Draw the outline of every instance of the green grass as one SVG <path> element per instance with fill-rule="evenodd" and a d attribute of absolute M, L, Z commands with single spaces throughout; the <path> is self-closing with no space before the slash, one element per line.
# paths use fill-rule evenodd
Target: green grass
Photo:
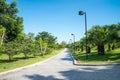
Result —
<path fill-rule="evenodd" d="M 42 56 L 36 56 L 35 58 L 30 55 L 29 54 L 29 58 L 28 59 L 24 59 L 24 55 L 22 54 L 14 56 L 14 59 L 12 61 L 8 61 L 8 56 L 4 54 L 0 55 L 0 72 L 2 72 L 10 70 L 21 67 L 32 64 L 34 64 L 34 63 L 42 61 L 51 57 L 58 54 L 61 50 L 56 50 L 54 51 L 50 54 L 49 54 Z"/>
<path fill-rule="evenodd" d="M 86 61 L 86 53 L 84 52 L 77 52 L 74 54 L 72 55 L 81 63 L 92 63 L 96 64 L 105 63 L 120 63 L 120 48 L 110 51 L 107 51 L 105 55 L 98 55 L 97 52 L 93 51 L 95 52 L 91 52 L 88 56 L 88 58 Z"/>

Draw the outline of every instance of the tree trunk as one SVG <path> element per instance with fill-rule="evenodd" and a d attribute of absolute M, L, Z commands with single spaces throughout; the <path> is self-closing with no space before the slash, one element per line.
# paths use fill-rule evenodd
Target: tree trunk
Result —
<path fill-rule="evenodd" d="M 104 44 L 98 44 L 98 55 L 105 55 L 104 46 Z"/>
<path fill-rule="evenodd" d="M 81 51 L 82 53 L 84 49 L 82 48 L 84 47 L 81 47 Z"/>
<path fill-rule="evenodd" d="M 43 52 L 43 57 L 46 52 L 47 48 L 47 47 L 48 46 L 46 46 Z"/>
<path fill-rule="evenodd" d="M 33 53 L 33 56 L 36 57 L 36 55 L 37 54 Z"/>
<path fill-rule="evenodd" d="M 3 43 L 3 39 L 4 40 L 5 33 L 3 33 L 1 39 L 0 45 L 4 44 Z"/>
<path fill-rule="evenodd" d="M 98 43 L 97 48 L 98 55 L 100 55 L 100 45 Z"/>
<path fill-rule="evenodd" d="M 9 61 L 13 60 L 12 59 L 12 55 L 10 54 L 8 54 L 9 58 Z"/>
<path fill-rule="evenodd" d="M 25 59 L 27 59 L 27 55 L 28 54 L 24 53 Z"/>
<path fill-rule="evenodd" d="M 111 49 L 111 45 L 109 43 L 108 45 L 108 51 L 112 50 Z"/>
<path fill-rule="evenodd" d="M 88 45 L 87 49 L 87 53 L 90 53 L 91 51 L 91 49 Z"/>
<path fill-rule="evenodd" d="M 113 44 L 112 46 L 112 50 L 114 50 L 115 49 L 115 45 Z"/>
<path fill-rule="evenodd" d="M 104 45 L 102 43 L 101 48 L 101 55 L 105 55 Z"/>

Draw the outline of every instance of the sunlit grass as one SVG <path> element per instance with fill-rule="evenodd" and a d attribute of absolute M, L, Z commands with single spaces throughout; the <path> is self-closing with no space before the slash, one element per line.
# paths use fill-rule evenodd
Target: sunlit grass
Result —
<path fill-rule="evenodd" d="M 98 55 L 97 52 L 93 51 L 95 52 L 91 52 L 88 56 L 88 59 L 86 59 L 86 53 L 84 52 L 77 52 L 74 54 L 73 55 L 79 62 L 84 63 L 97 63 L 95 64 L 104 63 L 115 63 L 120 62 L 120 48 L 110 51 L 107 51 L 105 55 Z"/>
<path fill-rule="evenodd" d="M 20 67 L 21 67 L 32 64 L 38 62 L 42 61 L 51 57 L 58 54 L 58 52 L 59 54 L 61 50 L 57 50 L 53 51 L 51 54 L 43 55 L 45 56 L 40 56 L 32 57 L 30 54 L 28 59 L 24 59 L 24 55 L 22 54 L 14 56 L 14 57 L 13 61 L 10 61 L 9 63 L 8 58 L 8 56 L 4 54 L 0 55 L 0 72 L 6 71 Z"/>

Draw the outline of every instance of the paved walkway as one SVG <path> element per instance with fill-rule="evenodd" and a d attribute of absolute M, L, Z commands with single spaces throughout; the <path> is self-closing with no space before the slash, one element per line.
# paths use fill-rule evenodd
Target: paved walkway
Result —
<path fill-rule="evenodd" d="M 62 53 L 55 57 L 38 65 L 34 66 L 24 69 L 10 73 L 2 75 L 0 75 L 0 80 L 120 80 L 120 66 L 118 65 L 99 66 L 79 66 L 73 65 L 73 63 L 72 58 L 68 49 L 65 49 Z"/>

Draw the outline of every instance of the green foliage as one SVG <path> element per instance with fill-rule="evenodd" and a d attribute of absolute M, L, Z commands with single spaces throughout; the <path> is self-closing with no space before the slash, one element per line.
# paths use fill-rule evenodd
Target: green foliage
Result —
<path fill-rule="evenodd" d="M 11 2 L 11 4 L 7 4 L 6 1 L 7 0 L 0 0 L 0 26 L 4 27 L 6 30 L 5 34 L 6 36 L 6 41 L 11 41 L 17 38 L 20 33 L 22 32 L 23 28 L 23 18 L 18 16 L 17 17 L 18 9 L 19 8 L 16 8 L 17 3 L 14 1 Z"/>
<path fill-rule="evenodd" d="M 37 47 L 35 48 L 38 48 L 38 53 L 40 50 L 40 52 L 42 56 L 49 53 L 54 49 L 58 48 L 58 44 L 56 44 L 56 40 L 57 38 L 52 35 L 50 35 L 52 34 L 44 31 L 43 32 L 39 32 L 39 33 L 35 38 L 35 43 Z"/>
<path fill-rule="evenodd" d="M 119 53 L 120 49 L 120 48 L 117 48 L 117 49 L 109 51 L 106 52 L 106 55 L 102 56 L 96 54 L 98 53 L 95 51 L 93 51 L 88 55 L 88 59 L 86 59 L 86 53 L 84 52 L 77 52 L 74 54 L 73 55 L 79 62 L 85 64 L 86 63 L 90 64 L 88 63 L 92 64 L 90 63 L 97 64 L 110 63 L 117 63 L 118 62 L 119 64 L 120 60 L 120 57 L 119 59 L 120 55 L 120 51 Z"/>
<path fill-rule="evenodd" d="M 100 26 L 98 25 L 94 26 L 89 30 L 87 32 L 87 46 L 89 49 L 92 48 L 97 47 L 97 53 L 100 55 L 104 55 L 105 53 L 105 49 L 106 51 L 105 46 L 106 45 L 108 45 L 108 49 L 109 51 L 114 49 L 116 47 L 120 45 L 119 43 L 120 39 L 120 35 L 119 37 L 120 33 L 119 35 L 120 29 L 120 25 L 118 24 L 113 24 L 111 25 Z M 86 39 L 85 38 L 81 38 L 80 43 L 80 47 L 82 52 L 83 50 L 84 49 L 86 45 L 85 46 L 85 41 Z"/>
<path fill-rule="evenodd" d="M 39 32 L 39 33 L 35 38 L 36 40 L 40 38 L 43 39 L 41 40 L 48 44 L 48 48 L 49 47 L 53 48 L 52 44 L 53 46 L 56 42 L 57 37 L 55 37 L 52 35 L 50 35 L 52 34 L 44 31 L 43 32 Z"/>
<path fill-rule="evenodd" d="M 25 59 L 26 58 L 29 59 L 30 54 L 31 56 L 32 57 L 41 56 L 41 57 L 47 54 L 51 54 L 51 53 L 53 50 L 58 48 L 58 44 L 56 44 L 56 40 L 57 38 L 52 35 L 50 34 L 52 33 L 44 32 L 46 31 L 41 32 L 35 37 L 34 33 L 31 33 L 31 32 L 26 35 L 27 34 L 23 33 L 23 18 L 17 15 L 17 14 L 19 11 L 17 7 L 17 5 L 16 0 L 12 1 L 9 5 L 6 1 L 7 0 L 0 0 L 0 58 L 2 54 L 3 55 L 7 55 L 9 57 L 7 58 L 10 62 L 11 61 L 15 59 L 14 56 L 20 55 L 23 54 Z"/>
<path fill-rule="evenodd" d="M 5 45 L 1 45 L 0 50 L 0 52 L 5 54 L 8 55 L 9 60 L 13 60 L 15 55 L 17 55 L 23 53 L 24 54 L 24 58 L 26 58 L 27 59 L 29 55 L 33 55 L 33 57 L 35 57 L 39 55 L 39 56 L 43 56 L 47 54 L 49 54 L 54 50 L 52 49 L 57 49 L 57 47 L 55 47 L 59 44 L 56 44 L 52 45 L 53 48 L 47 46 L 49 45 L 40 38 L 36 40 L 35 41 L 34 33 L 28 33 L 28 35 L 27 35 L 23 33 L 21 33 L 17 39 L 16 37 L 16 40 L 5 43 L 3 44 Z"/>
<path fill-rule="evenodd" d="M 19 51 L 19 47 L 18 49 L 19 46 L 16 41 L 12 41 L 7 43 L 6 44 L 5 42 L 4 47 L 2 51 L 3 53 L 8 55 L 10 61 L 11 60 L 12 60 L 14 55 L 16 55 Z"/>
<path fill-rule="evenodd" d="M 32 54 L 34 49 L 34 45 L 31 41 L 27 40 L 23 40 L 25 41 L 21 44 L 20 50 L 21 48 L 21 53 L 23 53 L 25 57 L 26 59 L 28 54 Z"/>
<path fill-rule="evenodd" d="M 14 56 L 14 60 L 10 61 L 7 60 L 7 56 L 4 54 L 0 55 L 0 72 L 6 71 L 17 68 L 25 66 L 36 63 L 37 62 L 39 62 L 49 58 L 53 56 L 58 54 L 61 50 L 55 50 L 50 53 L 44 56 L 40 56 L 32 57 L 32 55 L 28 55 L 28 57 L 27 55 L 28 59 L 24 59 L 24 55 L 23 54 L 19 54 Z"/>
<path fill-rule="evenodd" d="M 63 48 L 67 47 L 67 43 L 64 41 L 62 41 L 60 45 L 61 45 L 61 48 Z"/>

